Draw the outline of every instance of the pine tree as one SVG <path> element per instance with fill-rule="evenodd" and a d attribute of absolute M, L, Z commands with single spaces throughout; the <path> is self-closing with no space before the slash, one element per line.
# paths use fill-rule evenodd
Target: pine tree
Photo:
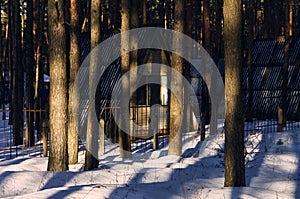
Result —
<path fill-rule="evenodd" d="M 33 1 L 31 0 L 27 0 L 27 11 L 26 30 L 25 35 L 26 39 L 25 43 L 26 47 L 26 67 L 25 65 L 26 71 L 26 110 L 30 110 L 26 112 L 26 145 L 27 147 L 35 145 L 34 144 L 34 126 L 33 122 L 34 120 L 34 116 L 32 111 L 34 107 L 34 57 L 33 36 Z"/>
<path fill-rule="evenodd" d="M 65 1 L 56 1 L 48 0 L 48 15 L 49 37 L 49 53 L 50 75 L 51 79 L 50 86 L 50 154 L 48 164 L 48 171 L 64 171 L 68 170 L 67 136 L 67 122 L 68 118 L 67 113 L 67 71 L 66 42 L 66 31 L 64 14 L 65 10 Z"/>
<path fill-rule="evenodd" d="M 192 131 L 194 131 L 192 124 L 193 124 L 191 109 L 190 97 L 191 89 L 189 85 L 183 89 L 186 94 L 183 96 L 185 97 L 184 101 L 186 102 L 184 108 L 185 112 L 184 113 L 184 123 L 187 128 L 185 129 L 187 132 Z M 190 37 L 192 38 L 193 26 L 193 0 L 187 0 L 187 2 L 185 12 L 185 19 L 186 23 L 185 34 Z M 190 77 L 190 63 L 186 62 L 185 61 L 184 68 L 184 76 L 189 82 L 189 84 L 191 80 Z M 191 56 L 191 54 L 188 55 Z"/>
<path fill-rule="evenodd" d="M 249 3 L 248 12 L 248 36 L 247 40 L 248 46 L 248 52 L 247 69 L 248 73 L 247 86 L 247 93 L 248 97 L 247 106 L 247 113 L 246 117 L 247 121 L 252 121 L 252 116 L 253 96 L 253 77 L 252 54 L 254 42 L 254 29 L 253 31 L 254 13 L 253 15 L 254 9 L 253 0 L 249 0 L 248 5 Z"/>
<path fill-rule="evenodd" d="M 179 105 L 184 103 L 183 93 L 178 93 L 177 97 L 173 94 L 171 94 L 170 109 L 170 138 L 169 136 L 170 142 L 168 152 L 169 155 L 173 155 L 182 156 L 182 131 L 186 129 L 181 129 L 183 116 L 183 112 L 184 111 L 180 110 L 184 108 Z M 179 0 L 175 0 L 174 25 L 174 31 L 184 32 L 185 25 L 184 21 L 185 21 L 184 9 L 185 1 Z M 183 74 L 184 60 L 179 56 L 174 53 L 172 55 L 172 59 L 171 66 L 181 74 Z M 182 88 L 183 83 L 181 79 L 172 79 L 171 86 L 171 91 L 177 88 Z M 177 49 L 183 45 L 179 43 L 175 37 L 173 43 L 173 48 Z"/>
<path fill-rule="evenodd" d="M 119 134 L 120 156 L 122 158 L 131 158 L 131 149 L 130 136 L 126 133 L 130 133 L 128 132 L 124 132 L 124 131 L 120 129 Z M 121 33 L 130 29 L 130 17 L 131 1 L 129 0 L 121 0 Z M 123 75 L 130 70 L 130 54 L 126 54 L 122 55 L 121 60 L 121 74 Z M 125 96 L 129 93 L 130 85 L 129 87 L 130 81 L 128 78 L 123 78 L 123 80 L 121 83 L 121 96 Z M 125 38 L 124 35 L 121 39 L 121 49 L 129 49 L 128 42 L 130 39 L 129 37 Z M 120 106 L 121 110 L 124 111 L 128 110 L 128 104 L 125 104 L 121 103 Z M 125 123 L 123 119 L 121 122 L 123 127 L 124 126 L 128 127 L 125 129 L 129 129 L 129 123 Z M 121 116 L 121 119 L 125 117 Z M 123 115 L 123 112 L 120 114 Z"/>
<path fill-rule="evenodd" d="M 130 85 L 136 83 L 138 77 L 137 76 L 138 58 L 138 50 L 135 50 L 130 52 Z M 139 9 L 138 5 L 138 1 L 131 0 L 132 4 L 131 3 L 132 8 L 130 10 L 130 25 L 131 29 L 138 28 L 139 26 L 138 9 Z M 132 49 L 138 49 L 138 35 L 132 35 L 131 33 L 130 38 L 130 44 Z M 131 133 L 133 129 L 130 129 Z M 131 134 L 130 136 L 132 136 Z"/>
<path fill-rule="evenodd" d="M 225 59 L 225 88 L 226 104 L 225 127 L 225 181 L 224 185 L 227 187 L 236 186 L 245 186 L 245 175 L 244 152 L 244 125 L 243 102 L 243 96 L 241 91 L 242 87 L 242 38 L 242 4 L 241 0 L 224 0 L 224 37 Z"/>
<path fill-rule="evenodd" d="M 84 169 L 86 170 L 90 170 L 98 167 L 99 163 L 97 155 L 98 155 L 98 134 L 94 132 L 97 128 L 93 125 L 95 125 L 92 121 L 92 117 L 95 117 L 93 116 L 91 111 L 89 111 L 88 116 L 86 148 L 85 161 L 85 165 Z M 91 3 L 91 50 L 93 50 L 100 42 L 101 36 L 100 38 L 101 30 L 101 25 L 100 21 L 101 17 L 101 0 L 92 0 Z M 91 90 L 96 82 L 92 81 L 95 79 L 95 73 L 97 65 L 97 55 L 93 56 L 92 55 L 90 59 L 89 78 L 89 87 L 90 85 L 89 100 L 94 99 L 95 93 L 92 93 Z M 90 101 L 89 103 L 94 103 L 94 101 Z"/>
<path fill-rule="evenodd" d="M 80 64 L 80 51 L 79 47 L 80 37 L 80 19 L 81 5 L 80 1 L 74 0 L 70 0 L 70 51 L 69 55 L 70 65 L 70 70 L 68 86 L 69 95 L 68 104 L 68 114 L 69 118 L 68 123 L 68 156 L 69 164 L 74 164 L 78 162 L 78 134 L 73 118 L 73 107 L 78 108 L 78 99 L 73 99 L 73 92 L 77 92 L 75 95 L 78 95 L 78 91 L 74 89 L 74 83 Z"/>
<path fill-rule="evenodd" d="M 44 65 L 42 59 L 43 50 L 44 28 L 45 23 L 44 21 L 45 13 L 46 1 L 37 0 L 33 0 L 33 28 L 34 46 L 35 52 L 34 50 L 35 58 L 35 70 L 34 103 L 34 109 L 39 111 L 42 107 L 41 106 L 41 92 L 43 85 L 43 81 Z M 41 137 L 41 128 L 43 113 L 37 111 L 34 116 L 35 118 L 35 127 L 37 131 L 37 138 L 40 139 Z"/>
<path fill-rule="evenodd" d="M 290 45 L 292 33 L 292 0 L 289 0 L 284 3 L 285 18 L 284 21 L 285 22 L 284 35 L 285 40 L 284 51 L 284 61 L 282 69 L 282 90 L 281 103 L 280 105 L 282 109 L 282 127 L 286 127 L 286 120 L 288 104 L 287 105 L 288 85 L 288 74 L 289 62 L 290 56 L 289 58 Z"/>
<path fill-rule="evenodd" d="M 203 78 L 202 81 L 201 100 L 201 107 L 200 122 L 201 120 L 200 126 L 201 136 L 201 140 L 202 142 L 205 138 L 205 125 L 210 123 L 209 122 L 210 111 L 209 106 L 209 95 L 207 86 Z M 210 1 L 208 0 L 204 0 L 203 3 L 203 30 L 202 28 L 203 34 L 203 42 L 202 42 L 205 49 L 210 55 L 212 54 L 211 37 L 211 28 L 210 5 Z"/>
<path fill-rule="evenodd" d="M 11 8 L 12 13 L 10 15 L 11 18 L 10 23 L 10 36 L 12 55 L 11 60 L 13 76 L 12 85 L 13 90 L 12 91 L 12 117 L 14 141 L 14 145 L 19 145 L 23 144 L 23 123 L 24 119 L 23 116 L 23 97 L 24 89 L 23 84 L 24 80 L 22 60 L 22 54 L 21 49 L 22 51 L 21 40 L 21 30 L 20 7 L 20 2 L 17 0 L 12 0 L 14 1 L 9 1 Z"/>

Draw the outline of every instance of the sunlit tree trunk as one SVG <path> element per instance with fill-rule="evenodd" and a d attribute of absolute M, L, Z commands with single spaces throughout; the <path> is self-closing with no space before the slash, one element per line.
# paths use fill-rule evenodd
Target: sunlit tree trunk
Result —
<path fill-rule="evenodd" d="M 51 76 L 50 89 L 50 154 L 48 164 L 48 171 L 64 171 L 68 170 L 68 163 L 67 140 L 67 122 L 68 118 L 67 113 L 67 107 L 68 103 L 67 98 L 67 71 L 66 42 L 66 33 L 65 20 L 64 15 L 65 1 L 55 1 L 49 0 L 48 3 L 49 46 L 50 78 Z"/>
<path fill-rule="evenodd" d="M 128 85 L 132 85 L 136 84 L 137 78 L 138 57 L 138 37 L 137 33 L 136 35 L 131 34 L 130 37 L 130 42 L 131 48 L 135 49 L 137 49 L 131 52 L 130 53 L 130 84 Z M 138 1 L 131 0 L 130 19 L 130 25 L 131 29 L 137 28 L 139 27 L 139 23 L 138 10 L 139 9 L 138 5 Z M 132 127 L 130 127 L 130 132 L 133 132 L 134 134 Z M 131 86 L 129 89 L 133 90 L 132 89 Z M 131 133 L 130 136 L 133 136 Z M 135 91 L 130 91 L 133 92 Z"/>
<path fill-rule="evenodd" d="M 244 152 L 244 121 L 243 106 L 242 83 L 242 35 L 242 4 L 241 0 L 224 0 L 224 37 L 225 59 L 225 88 L 226 104 L 225 127 L 225 181 L 224 186 L 228 187 L 237 186 L 245 186 L 245 175 Z"/>
<path fill-rule="evenodd" d="M 78 90 L 75 90 L 74 86 L 74 82 L 80 65 L 80 51 L 79 47 L 80 37 L 80 30 L 81 26 L 80 19 L 81 5 L 80 1 L 74 0 L 70 0 L 70 53 L 69 57 L 70 63 L 70 68 L 69 81 L 68 90 L 69 94 L 68 105 L 68 114 L 69 118 L 68 123 L 68 156 L 69 164 L 76 164 L 78 161 L 78 134 L 75 123 L 73 119 L 73 106 L 78 109 L 79 103 L 79 99 L 77 98 L 73 99 L 73 92 L 76 92 L 74 96 L 78 96 Z"/>
<path fill-rule="evenodd" d="M 93 125 L 95 125 L 92 121 L 94 116 L 91 111 L 89 111 L 88 116 L 87 132 L 86 143 L 85 165 L 84 169 L 86 170 L 90 170 L 98 167 L 99 163 L 98 158 L 98 148 L 99 150 L 98 141 L 98 133 L 94 133 L 95 129 L 98 129 Z M 101 0 L 92 0 L 91 3 L 91 50 L 93 50 L 100 42 L 101 36 L 100 38 L 101 30 L 101 25 L 100 21 L 101 17 Z M 89 88 L 90 86 L 89 95 L 89 99 L 94 99 L 94 97 L 95 93 L 92 93 L 91 88 L 95 87 L 95 83 L 97 82 L 92 81 L 95 79 L 95 75 L 94 71 L 96 70 L 97 64 L 97 55 L 93 56 L 92 55 L 90 59 L 89 78 Z M 92 101 L 88 103 L 96 103 Z M 96 110 L 98 106 L 96 105 Z"/>
<path fill-rule="evenodd" d="M 168 155 L 173 155 L 182 156 L 182 132 L 186 129 L 181 129 L 184 125 L 182 124 L 183 118 L 183 111 L 184 107 L 179 106 L 184 103 L 183 91 L 179 93 L 177 97 L 173 94 L 171 94 L 170 109 L 170 138 L 169 136 L 170 141 L 168 151 Z M 185 1 L 179 0 L 175 0 L 174 27 L 174 31 L 184 32 L 185 24 L 185 18 L 184 7 Z M 171 63 L 172 67 L 176 70 L 181 74 L 183 74 L 184 63 L 184 59 L 174 53 L 172 55 L 172 59 Z M 182 88 L 183 84 L 182 80 L 173 78 L 170 83 L 171 87 L 171 91 L 175 90 L 179 88 Z M 173 48 L 176 49 L 181 48 L 182 44 L 175 37 L 173 40 Z"/>
<path fill-rule="evenodd" d="M 130 136 L 127 134 L 130 132 L 124 132 L 124 131 L 120 129 L 119 134 L 120 156 L 122 158 L 131 158 L 131 149 Z M 121 33 L 130 29 L 130 17 L 131 1 L 129 0 L 121 0 Z M 122 55 L 121 60 L 121 74 L 123 75 L 130 70 L 130 54 L 126 54 Z M 130 90 L 130 79 L 126 77 L 125 76 L 122 80 L 121 84 L 121 95 L 122 97 L 128 95 Z M 121 50 L 126 49 L 130 46 L 127 46 L 129 42 L 130 38 L 125 38 L 124 35 L 121 39 Z M 128 108 L 128 104 L 122 104 L 121 102 L 120 107 L 122 111 L 127 111 L 129 107 Z M 129 129 L 129 123 L 125 123 L 124 120 L 121 120 L 122 126 L 127 127 L 126 129 Z M 125 113 L 121 112 L 121 115 Z M 121 118 L 125 117 L 121 116 Z"/>

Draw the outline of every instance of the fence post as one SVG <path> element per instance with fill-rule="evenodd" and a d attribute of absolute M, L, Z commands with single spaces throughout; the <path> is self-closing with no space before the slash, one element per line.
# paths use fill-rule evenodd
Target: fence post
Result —
<path fill-rule="evenodd" d="M 283 130 L 283 110 L 279 105 L 278 110 L 278 123 L 277 132 L 282 132 Z"/>
<path fill-rule="evenodd" d="M 43 156 L 46 157 L 47 157 L 47 144 L 48 138 L 49 122 L 47 120 L 43 120 L 42 125 L 42 134 L 43 150 Z"/>
<path fill-rule="evenodd" d="M 104 142 L 105 138 L 105 134 L 104 129 L 105 123 L 104 119 L 100 119 L 100 128 L 101 126 L 100 131 L 99 139 L 100 141 L 100 155 L 103 155 L 105 151 L 105 140 Z"/>

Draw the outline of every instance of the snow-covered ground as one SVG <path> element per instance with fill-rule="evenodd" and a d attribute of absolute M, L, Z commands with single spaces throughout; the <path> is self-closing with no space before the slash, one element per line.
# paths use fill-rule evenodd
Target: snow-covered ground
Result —
<path fill-rule="evenodd" d="M 8 160 L 0 161 L 0 197 L 17 198 L 126 198 L 132 199 L 149 198 L 214 198 L 292 198 L 300 198 L 300 128 L 291 131 L 282 133 L 272 132 L 256 132 L 247 136 L 246 143 L 247 152 L 246 163 L 247 186 L 240 188 L 224 188 L 224 151 L 224 134 L 211 135 L 203 142 L 199 141 L 199 136 L 195 133 L 184 134 L 183 157 L 167 156 L 167 145 L 163 145 L 156 152 L 149 149 L 135 150 L 132 160 L 123 160 L 118 157 L 118 146 L 110 143 L 106 144 L 106 153 L 99 157 L 100 161 L 99 168 L 92 171 L 83 172 L 84 151 L 79 151 L 79 164 L 70 165 L 70 172 L 47 172 L 47 158 L 30 156 L 25 154 L 20 157 Z"/>

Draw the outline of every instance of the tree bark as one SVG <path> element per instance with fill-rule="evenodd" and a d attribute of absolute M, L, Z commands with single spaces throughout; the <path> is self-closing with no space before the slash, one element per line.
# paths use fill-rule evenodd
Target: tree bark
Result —
<path fill-rule="evenodd" d="M 24 87 L 23 89 L 24 81 L 22 58 L 21 34 L 21 30 L 20 7 L 20 1 L 16 0 L 11 1 L 12 9 L 11 31 L 12 53 L 12 59 L 13 79 L 13 84 L 12 99 L 13 127 L 14 141 L 14 145 L 19 145 L 23 144 L 23 123 L 24 119 L 23 114 L 23 105 Z"/>
<path fill-rule="evenodd" d="M 249 0 L 248 15 L 248 43 L 248 52 L 247 69 L 248 73 L 247 84 L 247 96 L 248 94 L 247 109 L 246 120 L 249 122 L 253 121 L 252 120 L 252 115 L 253 97 L 253 68 L 252 63 L 253 59 L 252 58 L 252 54 L 254 42 L 254 32 L 253 30 L 254 26 L 253 27 L 254 19 L 254 13 L 253 15 L 254 9 L 253 0 Z"/>
<path fill-rule="evenodd" d="M 25 59 L 26 67 L 25 65 L 26 71 L 26 111 L 27 109 L 26 116 L 26 145 L 27 147 L 35 145 L 34 144 L 34 122 L 33 124 L 34 119 L 34 115 L 32 111 L 34 108 L 34 56 L 33 35 L 33 1 L 31 0 L 27 0 L 27 14 L 25 40 L 26 52 L 26 61 Z"/>
<path fill-rule="evenodd" d="M 85 161 L 85 165 L 84 169 L 86 170 L 90 170 L 98 167 L 99 163 L 98 158 L 98 148 L 99 150 L 98 141 L 98 135 L 100 134 L 93 132 L 98 128 L 93 125 L 95 125 L 92 121 L 92 117 L 95 117 L 93 116 L 91 111 L 89 111 L 88 116 L 86 148 Z M 101 0 L 92 0 L 91 3 L 91 50 L 93 50 L 101 41 L 101 25 L 100 21 L 101 17 Z M 92 93 L 91 88 L 95 87 L 96 82 L 92 81 L 95 79 L 95 73 L 98 61 L 97 56 L 96 54 L 95 56 L 91 56 L 90 60 L 89 77 L 89 84 L 90 88 L 89 95 L 89 100 L 94 99 L 95 93 Z M 91 101 L 88 103 L 95 103 L 95 101 Z M 96 109 L 98 108 L 97 104 L 95 105 Z M 98 112 L 98 110 L 95 111 Z M 103 133 L 105 132 L 100 132 Z"/>
<path fill-rule="evenodd" d="M 191 108 L 190 97 L 191 89 L 189 85 L 186 87 L 184 87 L 184 93 L 185 93 L 184 97 L 186 98 L 183 100 L 187 103 L 183 104 L 185 105 L 184 110 L 184 123 L 187 128 L 184 130 L 187 132 L 196 130 L 198 129 L 193 129 L 193 122 Z M 185 34 L 190 37 L 192 38 L 193 26 L 193 0 L 187 0 L 185 19 L 186 19 L 186 23 Z M 186 60 L 185 62 L 184 67 L 184 76 L 187 80 L 190 84 L 191 83 L 190 74 L 190 62 L 189 64 Z M 192 57 L 191 52 L 189 52 L 189 56 Z"/>
<path fill-rule="evenodd" d="M 74 87 L 74 83 L 78 70 L 80 66 L 80 50 L 79 46 L 80 40 L 80 30 L 81 26 L 80 19 L 81 5 L 80 1 L 74 0 L 70 0 L 70 51 L 69 55 L 70 65 L 70 70 L 68 86 L 69 97 L 68 102 L 68 114 L 69 118 L 68 123 L 68 156 L 69 164 L 76 164 L 78 161 L 78 134 L 75 123 L 73 117 L 73 107 L 78 109 L 79 105 L 79 98 L 73 99 L 73 91 L 75 96 L 78 96 L 78 90 Z"/>
<path fill-rule="evenodd" d="M 130 52 L 130 85 L 135 85 L 137 82 L 137 76 L 138 58 L 138 35 L 135 35 L 131 34 L 130 37 L 130 44 L 132 49 L 136 49 L 135 50 Z M 131 29 L 134 29 L 139 27 L 138 9 L 139 9 L 138 5 L 138 1 L 132 0 L 131 1 L 131 6 L 132 6 L 130 10 L 130 25 Z M 134 129 L 133 128 L 132 130 L 130 126 L 130 132 L 133 132 Z M 130 136 L 133 136 L 131 133 Z M 133 90 L 131 88 L 131 87 L 129 89 Z"/>
<path fill-rule="evenodd" d="M 242 4 L 241 0 L 224 0 L 224 36 L 225 58 L 225 88 L 226 104 L 225 127 L 225 180 L 224 187 L 241 186 L 245 186 L 245 175 L 244 152 L 244 121 L 243 106 L 242 83 L 242 38 Z"/>
<path fill-rule="evenodd" d="M 0 42 L 1 47 L 3 46 L 0 51 L 1 69 L 1 77 L 2 87 L 2 91 L 1 96 L 2 94 L 2 100 L 3 100 L 1 104 L 2 108 L 2 120 L 6 120 L 6 94 L 5 79 L 5 75 L 6 61 L 7 37 L 7 24 L 6 26 L 4 22 L 5 31 L 4 29 L 4 36 L 5 34 L 4 41 L 2 35 L 3 35 L 3 31 L 2 28 L 1 28 L 0 33 L 1 37 Z M 2 3 L 0 3 L 0 10 L 2 10 Z M 0 22 L 1 27 L 2 27 L 2 19 Z M 0 18 L 2 18 L 2 13 L 0 13 Z"/>
<path fill-rule="evenodd" d="M 223 0 L 217 0 L 216 4 L 216 23 L 215 27 L 216 31 L 216 41 L 214 57 L 213 58 L 216 64 L 218 64 L 218 62 L 221 57 L 222 39 L 222 24 L 223 14 L 222 16 L 223 10 Z"/>
<path fill-rule="evenodd" d="M 8 34 L 7 38 L 8 48 L 8 57 L 9 75 L 9 91 L 10 95 L 9 100 L 9 125 L 12 125 L 13 117 L 13 103 L 12 99 L 13 89 L 13 75 L 14 75 L 12 59 L 12 25 L 13 21 L 12 12 L 12 1 L 8 1 Z"/>
<path fill-rule="evenodd" d="M 287 110 L 288 106 L 287 104 L 288 86 L 288 75 L 289 61 L 290 55 L 289 57 L 290 45 L 291 39 L 290 38 L 292 30 L 291 29 L 292 24 L 291 23 L 291 18 L 290 20 L 292 10 L 290 6 L 291 4 L 292 6 L 292 0 L 290 0 L 284 3 L 285 16 L 285 20 L 284 36 L 285 40 L 284 53 L 284 61 L 282 71 L 282 94 L 281 105 L 280 105 L 282 109 L 282 127 L 286 127 L 286 122 Z"/>
<path fill-rule="evenodd" d="M 68 170 L 67 136 L 67 122 L 68 118 L 67 113 L 67 71 L 66 42 L 66 31 L 64 13 L 65 1 L 48 1 L 48 9 L 49 41 L 49 51 L 50 73 L 51 80 L 50 85 L 50 153 L 48 165 L 48 171 L 64 171 Z"/>
<path fill-rule="evenodd" d="M 45 6 L 40 0 L 33 0 L 33 27 L 35 51 L 35 75 L 34 80 L 35 78 L 34 95 L 34 109 L 37 110 L 41 110 L 41 91 L 43 80 L 43 74 L 44 66 L 42 62 L 43 35 Z M 39 112 L 35 112 L 35 127 L 37 131 L 37 138 L 40 139 L 41 135 L 41 130 L 42 117 L 42 113 L 38 111 Z"/>
<path fill-rule="evenodd" d="M 170 138 L 169 136 L 170 141 L 168 150 L 168 154 L 171 155 L 182 156 L 182 132 L 186 129 L 182 129 L 183 114 L 184 108 L 179 105 L 184 103 L 183 90 L 177 97 L 173 94 L 171 94 L 170 109 Z M 179 0 L 175 0 L 174 27 L 174 31 L 184 32 L 185 24 L 185 18 L 184 7 L 185 1 Z M 174 53 L 172 55 L 172 59 L 171 66 L 181 74 L 183 74 L 184 60 L 179 56 Z M 172 79 L 172 82 L 170 82 L 171 87 L 171 91 L 174 91 L 179 88 L 182 88 L 183 84 L 182 79 Z M 176 49 L 181 47 L 183 45 L 175 37 L 173 40 L 173 48 Z"/>
<path fill-rule="evenodd" d="M 132 158 L 131 149 L 130 136 L 127 134 L 130 132 L 124 132 L 124 131 L 120 129 L 119 134 L 120 156 L 122 158 Z M 127 0 L 121 0 L 121 33 L 130 29 L 130 17 L 131 1 Z M 121 74 L 123 75 L 130 70 L 130 54 L 124 54 L 121 51 L 122 55 L 121 60 Z M 121 83 L 121 95 L 122 97 L 128 95 L 130 90 L 130 81 L 131 80 L 126 77 L 124 77 L 122 82 Z M 128 36 L 128 38 L 122 37 L 121 40 L 121 50 L 129 48 L 128 44 L 130 39 Z M 122 111 L 127 111 L 129 107 L 128 108 L 128 104 L 122 104 L 121 102 L 120 107 Z M 121 120 L 122 126 L 128 127 L 125 129 L 129 129 L 129 123 L 125 123 L 123 119 L 122 122 Z M 121 112 L 121 116 L 125 113 Z M 120 118 L 124 118 L 123 116 Z"/>
<path fill-rule="evenodd" d="M 203 141 L 205 137 L 205 125 L 210 123 L 210 111 L 209 94 L 207 86 L 205 81 L 202 79 L 201 103 L 200 125 L 202 126 L 200 127 L 201 133 L 201 140 Z M 211 32 L 210 13 L 210 7 L 209 0 L 204 0 L 203 3 L 203 30 L 202 28 L 203 34 L 203 40 L 202 44 L 207 52 L 211 55 L 212 51 L 211 40 Z"/>

